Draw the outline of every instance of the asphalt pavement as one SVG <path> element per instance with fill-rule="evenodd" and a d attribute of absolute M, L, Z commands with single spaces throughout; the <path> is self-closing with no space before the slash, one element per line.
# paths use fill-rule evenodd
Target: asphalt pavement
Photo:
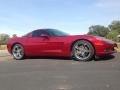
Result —
<path fill-rule="evenodd" d="M 89 62 L 80 62 L 71 60 L 68 58 L 44 58 L 46 57 L 29 58 L 24 60 L 20 60 L 18 61 L 13 59 L 6 51 L 2 51 L 0 56 L 0 90 L 120 90 L 120 53 L 117 53 L 111 56 L 106 57 L 104 58 L 100 58 L 95 61 L 94 60 Z"/>

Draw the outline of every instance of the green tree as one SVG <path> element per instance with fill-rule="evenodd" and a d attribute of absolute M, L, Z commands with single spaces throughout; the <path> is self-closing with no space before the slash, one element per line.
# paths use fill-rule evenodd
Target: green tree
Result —
<path fill-rule="evenodd" d="M 6 43 L 10 37 L 8 34 L 0 34 L 0 45 L 2 45 L 6 44 Z"/>
<path fill-rule="evenodd" d="M 109 29 L 107 27 L 99 25 L 94 25 L 89 27 L 89 31 L 88 34 L 93 35 L 104 37 L 109 33 Z"/>
<path fill-rule="evenodd" d="M 109 31 L 113 31 L 113 30 L 119 33 L 120 33 L 120 21 L 119 21 L 115 20 L 117 21 L 112 21 L 112 23 L 107 27 L 111 30 Z"/>
<path fill-rule="evenodd" d="M 18 36 L 16 35 L 18 34 L 13 34 L 12 36 L 13 38 Z"/>
<path fill-rule="evenodd" d="M 115 31 L 113 31 L 109 32 L 106 36 L 106 38 L 116 41 L 118 41 L 119 38 L 117 37 L 119 34 L 119 33 Z"/>
<path fill-rule="evenodd" d="M 106 37 L 109 39 L 111 39 L 115 41 L 120 41 L 119 38 L 120 40 L 120 38 L 116 37 L 119 35 L 120 35 L 120 21 L 116 21 L 118 20 L 114 21 L 111 21 L 113 22 L 109 25 L 108 26 L 108 27 L 110 31 Z"/>

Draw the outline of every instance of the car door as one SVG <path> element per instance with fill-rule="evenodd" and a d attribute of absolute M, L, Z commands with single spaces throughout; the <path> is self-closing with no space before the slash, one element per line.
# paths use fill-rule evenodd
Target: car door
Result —
<path fill-rule="evenodd" d="M 61 54 L 63 46 L 64 46 L 64 43 L 57 37 L 51 37 L 51 35 L 47 32 L 44 30 L 37 30 L 32 32 L 32 38 L 31 36 L 28 40 L 28 46 L 29 44 L 28 49 L 30 55 L 39 56 L 37 55 L 42 56 L 46 55 L 49 56 L 55 56 Z M 47 35 L 47 38 L 44 36 Z"/>
<path fill-rule="evenodd" d="M 31 37 L 28 38 L 27 45 L 28 45 L 27 48 L 28 46 L 27 51 L 28 51 L 30 55 L 36 56 L 40 55 L 44 55 L 43 51 L 46 49 L 47 48 L 45 48 L 47 43 L 46 42 L 43 37 L 39 36 L 42 34 L 42 30 L 35 30 L 34 32 L 33 30 Z"/>
<path fill-rule="evenodd" d="M 57 56 L 61 55 L 62 51 L 63 51 L 64 43 L 63 39 L 62 39 L 59 37 L 50 37 L 47 39 L 43 41 L 47 44 L 46 45 L 45 48 L 43 52 L 47 55 L 53 56 Z"/>

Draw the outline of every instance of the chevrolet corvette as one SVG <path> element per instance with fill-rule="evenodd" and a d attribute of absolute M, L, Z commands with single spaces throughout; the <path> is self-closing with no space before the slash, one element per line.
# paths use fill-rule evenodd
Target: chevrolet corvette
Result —
<path fill-rule="evenodd" d="M 114 42 L 110 40 L 106 39 L 102 37 L 95 36 L 89 35 L 70 35 L 64 32 L 54 29 L 37 29 L 21 37 L 17 37 L 9 39 L 7 43 L 7 47 L 10 54 L 17 60 L 21 60 L 28 56 L 54 56 L 67 57 L 71 57 L 75 60 L 84 61 L 88 61 L 92 59 L 93 57 L 98 56 L 103 56 L 115 53 L 116 52 L 114 48 L 117 47 L 117 44 Z"/>

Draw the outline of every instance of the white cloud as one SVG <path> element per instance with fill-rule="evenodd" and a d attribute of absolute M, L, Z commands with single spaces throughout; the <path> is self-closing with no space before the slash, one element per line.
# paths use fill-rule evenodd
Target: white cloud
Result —
<path fill-rule="evenodd" d="M 102 8 L 117 9 L 118 11 L 120 7 L 120 0 L 97 0 L 95 4 L 95 6 Z"/>

